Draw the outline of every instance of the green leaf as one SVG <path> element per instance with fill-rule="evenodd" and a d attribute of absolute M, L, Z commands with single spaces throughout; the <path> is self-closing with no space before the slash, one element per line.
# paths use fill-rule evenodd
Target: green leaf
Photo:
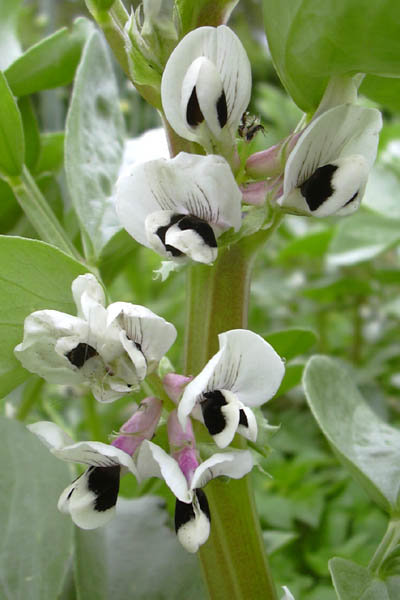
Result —
<path fill-rule="evenodd" d="M 341 461 L 350 471 L 352 475 L 364 488 L 373 500 L 387 512 L 396 514 L 399 510 L 400 472 L 400 464 L 398 458 L 400 450 L 400 432 L 382 421 L 364 400 L 354 383 L 354 379 L 346 369 L 330 358 L 322 356 L 314 356 L 309 361 L 304 372 L 303 383 L 306 397 L 312 412 L 319 426 Z"/>
<path fill-rule="evenodd" d="M 278 354 L 287 361 L 308 351 L 317 341 L 317 336 L 312 330 L 299 328 L 294 328 L 270 333 L 263 337 L 269 344 L 271 344 Z"/>
<path fill-rule="evenodd" d="M 329 567 L 336 592 L 339 600 L 398 600 L 400 591 L 400 577 L 390 577 L 383 581 L 383 580 L 374 577 L 369 570 L 356 564 L 351 561 L 335 557 L 329 561 Z"/>
<path fill-rule="evenodd" d="M 76 530 L 76 541 L 75 574 L 79 600 L 109 600 L 125 600 L 132 597 L 136 600 L 162 599 L 179 600 L 186 598 L 193 600 L 203 600 L 204 591 L 196 558 L 184 551 L 177 540 L 174 532 L 166 526 L 166 514 L 162 507 L 163 500 L 153 496 L 144 496 L 139 499 L 130 500 L 120 499 L 117 508 L 117 516 L 102 529 L 93 532 Z"/>
<path fill-rule="evenodd" d="M 93 253 L 94 257 L 98 257 L 102 249 L 115 233 L 122 228 L 115 213 L 112 194 L 122 160 L 124 129 L 123 117 L 119 105 L 118 90 L 110 59 L 105 45 L 99 34 L 95 32 L 86 45 L 77 72 L 72 99 L 67 118 L 65 146 L 65 155 L 67 182 L 72 200 L 83 230 L 91 247 L 87 249 L 87 254 Z"/>
<path fill-rule="evenodd" d="M 0 70 L 5 70 L 22 52 L 20 44 L 17 35 L 18 18 L 20 13 L 22 4 L 21 0 L 2 0 L 0 3 Z"/>
<path fill-rule="evenodd" d="M 53 456 L 34 435 L 18 422 L 0 417 L 0 437 L 2 441 L 1 462 L 2 483 L 0 493 L 0 527 L 2 532 L 0 544 L 2 559 L 0 565 L 0 597 L 13 600 L 55 600 L 61 590 L 68 567 L 72 550 L 72 521 L 57 511 L 57 499 L 70 480 L 68 467 Z"/>
<path fill-rule="evenodd" d="M 34 111 L 31 99 L 28 97 L 23 97 L 18 100 L 18 106 L 21 114 L 24 132 L 26 152 L 25 157 L 25 163 L 28 167 L 30 169 L 34 168 L 39 156 L 40 148 L 40 138 L 38 122 Z"/>
<path fill-rule="evenodd" d="M 0 172 L 4 172 L 7 175 L 15 176 L 21 173 L 24 162 L 24 136 L 22 120 L 18 107 L 5 78 L 0 71 Z"/>
<path fill-rule="evenodd" d="M 176 0 L 175 4 L 178 10 L 182 27 L 182 36 L 195 28 L 203 26 L 217 26 L 227 22 L 231 13 L 237 4 L 239 0 L 198 0 L 194 3 L 193 0 Z"/>
<path fill-rule="evenodd" d="M 395 112 L 400 112 L 400 80 L 399 78 L 368 75 L 363 81 L 360 87 L 360 93 Z"/>
<path fill-rule="evenodd" d="M 360 212 L 350 218 L 341 220 L 338 226 L 329 248 L 327 259 L 329 265 L 336 266 L 352 265 L 372 259 L 398 243 L 400 239 L 400 227 L 398 221 L 376 214 L 368 212 Z"/>
<path fill-rule="evenodd" d="M 0 334 L 2 341 L 0 348 L 0 397 L 2 397 L 25 380 L 29 375 L 14 356 L 13 349 L 23 338 L 23 323 L 26 316 L 35 310 L 46 309 L 53 309 L 76 315 L 76 308 L 72 300 L 71 283 L 79 275 L 85 273 L 87 269 L 57 249 L 43 242 L 16 237 L 0 236 Z"/>
<path fill-rule="evenodd" d="M 283 83 L 299 107 L 308 112 L 317 107 L 330 76 L 361 72 L 366 74 L 398 76 L 400 70 L 400 54 L 398 50 L 398 24 L 400 20 L 400 4 L 395 0 L 338 0 L 334 2 L 322 2 L 318 0 L 286 0 L 279 2 L 272 0 L 263 0 L 264 20 L 269 47 L 274 64 Z"/>
<path fill-rule="evenodd" d="M 40 139 L 40 153 L 35 168 L 35 173 L 57 173 L 63 167 L 64 159 L 64 141 L 65 139 L 64 132 L 49 132 L 41 134 Z"/>
<path fill-rule="evenodd" d="M 21 96 L 34 93 L 43 90 L 65 85 L 71 82 L 80 59 L 82 49 L 89 34 L 93 30 L 93 26 L 87 19 L 80 17 L 75 21 L 70 30 L 65 27 L 31 47 L 13 63 L 9 66 L 5 73 L 8 82 L 11 89 L 16 96 Z"/>
<path fill-rule="evenodd" d="M 360 600 L 363 594 L 370 585 L 373 580 L 373 576 L 367 569 L 356 564 L 348 560 L 341 558 L 334 558 L 329 561 L 329 567 L 336 592 L 339 600 Z"/>

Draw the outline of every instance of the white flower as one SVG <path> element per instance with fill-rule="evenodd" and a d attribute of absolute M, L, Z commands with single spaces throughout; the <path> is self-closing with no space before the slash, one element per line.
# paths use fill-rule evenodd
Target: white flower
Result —
<path fill-rule="evenodd" d="M 216 28 L 210 27 L 201 27 L 187 34 L 173 51 L 167 63 L 163 74 L 161 88 L 162 104 L 167 119 L 174 130 L 182 137 L 193 141 L 197 141 L 208 147 L 212 139 L 220 140 L 224 133 L 232 137 L 237 129 L 241 117 L 249 102 L 251 91 L 251 67 L 245 51 L 239 39 L 228 27 L 222 25 Z"/>
<path fill-rule="evenodd" d="M 332 215 L 349 215 L 358 209 L 365 189 L 368 176 L 376 157 L 379 132 L 382 126 L 382 119 L 378 110 L 350 104 L 343 104 L 325 111 L 312 121 L 300 136 L 286 163 L 282 197 L 276 202 L 281 206 L 287 208 L 296 213 L 321 217 Z"/>
<path fill-rule="evenodd" d="M 32 313 L 24 320 L 24 341 L 15 348 L 15 354 L 25 368 L 39 375 L 50 383 L 71 384 L 87 383 L 98 401 L 109 402 L 117 399 L 137 388 L 148 372 L 153 371 L 159 361 L 175 340 L 176 332 L 174 326 L 144 307 L 121 302 L 114 303 L 105 308 L 105 299 L 103 289 L 92 274 L 86 274 L 75 279 L 72 284 L 72 292 L 77 308 L 78 316 L 74 316 L 54 310 L 43 310 Z"/>
<path fill-rule="evenodd" d="M 239 479 L 249 472 L 253 466 L 253 459 L 250 451 L 236 451 L 215 454 L 198 466 L 195 470 L 189 483 L 176 460 L 167 454 L 163 449 L 151 442 L 144 440 L 137 455 L 137 466 L 140 477 L 159 477 L 163 479 L 176 497 L 175 518 L 175 528 L 179 541 L 188 552 L 194 553 L 208 539 L 211 519 L 207 498 L 201 488 L 205 486 L 211 479 L 223 475 L 232 478 Z"/>
<path fill-rule="evenodd" d="M 176 260 L 189 257 L 198 262 L 207 263 L 213 262 L 217 255 L 217 237 L 224 231 L 232 227 L 237 231 L 241 223 L 241 200 L 242 196 L 227 162 L 220 156 L 204 156 L 181 153 L 173 159 L 160 159 L 134 165 L 129 176 L 122 177 L 118 182 L 117 197 L 117 213 L 123 226 L 134 239 L 164 256 Z"/>
<path fill-rule="evenodd" d="M 89 465 L 87 470 L 62 492 L 58 502 L 58 509 L 62 512 L 69 514 L 76 525 L 84 529 L 94 529 L 106 523 L 114 516 L 120 481 L 120 475 L 130 472 L 136 476 L 137 472 L 132 459 L 127 453 L 117 447 L 99 442 L 80 442 L 76 443 L 59 427 L 55 423 L 43 421 L 27 426 L 50 450 L 57 457 L 68 462 L 74 462 Z"/>
<path fill-rule="evenodd" d="M 201 372 L 186 386 L 178 408 L 178 418 L 183 428 L 188 416 L 199 403 L 204 422 L 218 447 L 225 448 L 232 440 L 236 431 L 252 441 L 257 439 L 257 425 L 255 417 L 250 407 L 260 406 L 274 396 L 279 387 L 284 374 L 284 364 L 273 348 L 260 336 L 250 331 L 238 329 L 223 333 L 218 336 L 220 348 L 219 352 L 213 356 Z"/>

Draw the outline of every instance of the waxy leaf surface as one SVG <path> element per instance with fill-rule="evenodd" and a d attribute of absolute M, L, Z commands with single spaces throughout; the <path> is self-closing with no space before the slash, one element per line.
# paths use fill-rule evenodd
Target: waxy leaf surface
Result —
<path fill-rule="evenodd" d="M 304 372 L 303 383 L 306 397 L 312 412 L 319 426 L 340 459 L 349 470 L 354 478 L 362 485 L 371 498 L 387 512 L 395 515 L 399 514 L 400 464 L 398 459 L 400 451 L 400 431 L 382 421 L 362 397 L 348 371 L 332 359 L 322 356 L 314 356 L 308 363 Z"/>

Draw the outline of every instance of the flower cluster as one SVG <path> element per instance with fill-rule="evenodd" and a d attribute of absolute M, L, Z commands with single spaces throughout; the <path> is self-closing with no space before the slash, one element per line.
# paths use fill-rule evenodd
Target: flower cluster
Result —
<path fill-rule="evenodd" d="M 29 427 L 58 459 L 87 465 L 87 470 L 62 492 L 58 504 L 60 510 L 70 515 L 76 525 L 85 529 L 91 529 L 103 525 L 114 515 L 121 476 L 129 472 L 140 481 L 149 477 L 162 477 L 176 497 L 175 526 L 179 541 L 190 552 L 196 552 L 209 536 L 211 513 L 203 487 L 212 479 L 219 476 L 241 478 L 253 468 L 253 459 L 250 450 L 218 451 L 202 462 L 192 428 L 191 417 L 203 422 L 218 448 L 227 448 L 237 432 L 255 443 L 257 439 L 257 420 L 251 408 L 261 405 L 276 393 L 284 373 L 283 362 L 270 345 L 258 335 L 238 328 L 219 335 L 220 349 L 195 378 L 170 373 L 165 378 L 165 390 L 179 407 L 168 416 L 168 435 L 170 454 L 163 448 L 150 441 L 155 433 L 163 408 L 161 400 L 155 397 L 145 398 L 132 416 L 121 428 L 117 437 L 109 444 L 93 441 L 76 443 L 53 422 L 39 422 Z M 87 383 L 99 401 L 113 401 L 137 386 L 150 370 L 154 370 L 163 353 L 171 346 L 176 334 L 173 326 L 144 308 L 124 303 L 114 303 L 105 308 L 102 288 L 92 275 L 88 274 L 73 280 L 72 289 L 78 313 L 77 317 L 50 310 L 37 311 L 26 318 L 24 341 L 14 349 L 23 365 L 53 383 Z"/>
<path fill-rule="evenodd" d="M 217 260 L 219 237 L 229 230 L 240 231 L 244 217 L 241 203 L 270 203 L 271 210 L 321 217 L 352 214 L 359 206 L 370 170 L 375 159 L 381 118 L 377 110 L 355 105 L 355 83 L 351 80 L 342 96 L 332 83 L 311 121 L 275 147 L 249 157 L 246 162 L 240 158 L 240 147 L 250 142 L 262 125 L 245 113 L 251 94 L 251 72 L 249 60 L 237 36 L 224 25 L 216 28 L 204 26 L 187 34 L 171 53 L 162 76 L 161 95 L 164 115 L 175 133 L 202 148 L 206 154 L 181 153 L 171 159 L 163 158 L 135 164 L 119 178 L 116 195 L 116 211 L 125 229 L 134 239 L 176 264 L 194 261 L 209 265 Z M 235 329 L 219 334 L 219 349 L 195 378 L 173 373 L 164 377 L 164 389 L 177 407 L 167 415 L 169 449 L 151 442 L 165 406 L 156 396 L 145 398 L 111 443 L 75 442 L 53 423 L 41 422 L 29 427 L 58 458 L 87 465 L 87 470 L 62 492 L 57 506 L 79 526 L 89 530 L 107 522 L 114 515 L 121 476 L 130 472 L 140 481 L 150 477 L 161 477 L 176 498 L 175 527 L 179 541 L 190 552 L 196 552 L 209 537 L 212 514 L 204 488 L 214 477 L 242 478 L 254 467 L 251 450 L 225 450 L 238 434 L 256 444 L 261 413 L 255 410 L 275 395 L 284 375 L 284 362 L 263 338 L 249 330 Z M 97 400 L 110 403 L 139 388 L 147 375 L 154 371 L 177 337 L 175 327 L 143 306 L 118 301 L 107 306 L 103 289 L 94 276 L 86 273 L 72 281 L 72 294 L 78 311 L 76 316 L 53 310 L 39 310 L 26 317 L 23 340 L 14 351 L 24 367 L 52 383 L 87 385 Z M 203 460 L 195 439 L 192 418 L 204 425 L 210 437 L 209 447 L 218 450 Z M 154 34 L 149 11 L 141 28 L 137 13 L 130 29 L 148 53 L 148 37 Z M 235 177 L 235 168 L 245 179 L 246 186 L 239 187 Z M 162 3 L 156 2 L 153 7 L 157 14 Z M 285 598 L 293 597 L 285 587 Z M 238 129 L 242 140 L 235 139 Z M 169 37 L 174 42 L 175 30 Z"/>

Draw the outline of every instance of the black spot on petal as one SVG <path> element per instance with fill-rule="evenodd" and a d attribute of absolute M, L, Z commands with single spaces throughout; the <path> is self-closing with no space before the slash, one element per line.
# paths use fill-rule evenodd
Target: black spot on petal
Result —
<path fill-rule="evenodd" d="M 333 194 L 334 190 L 331 183 L 334 174 L 338 167 L 332 164 L 328 164 L 318 168 L 316 170 L 300 187 L 301 193 L 305 199 L 311 211 L 315 211 Z"/>
<path fill-rule="evenodd" d="M 202 396 L 200 403 L 202 411 L 204 422 L 210 434 L 213 435 L 217 434 L 224 430 L 226 423 L 225 417 L 221 411 L 221 407 L 227 404 L 227 403 L 223 395 L 219 390 L 209 392 L 205 392 Z"/>
<path fill-rule="evenodd" d="M 190 521 L 196 518 L 194 509 L 192 503 L 185 503 L 176 498 L 175 513 L 175 528 L 176 534 L 181 527 Z M 210 523 L 211 521 L 211 516 L 207 499 L 205 494 L 202 489 L 197 488 L 195 492 L 197 499 L 201 512 L 205 514 Z"/>
<path fill-rule="evenodd" d="M 93 492 L 96 496 L 94 504 L 94 509 L 100 512 L 107 510 L 113 507 L 116 503 L 119 490 L 120 478 L 120 465 L 116 465 L 111 467 L 95 467 L 92 469 L 88 470 L 88 489 Z"/>
<path fill-rule="evenodd" d="M 228 111 L 225 92 L 223 90 L 221 95 L 218 100 L 216 105 L 217 111 L 218 119 L 221 129 L 226 125 L 227 121 L 228 115 L 227 116 Z"/>
<path fill-rule="evenodd" d="M 188 124 L 193 127 L 196 127 L 204 121 L 204 116 L 201 111 L 198 100 L 196 89 L 196 87 L 194 86 L 186 108 L 186 119 Z"/>
<path fill-rule="evenodd" d="M 205 221 L 195 216 L 189 215 L 179 220 L 178 225 L 179 229 L 183 230 L 187 230 L 191 229 L 197 233 L 209 247 L 215 248 L 217 247 L 217 243 L 214 232 L 211 226 Z"/>
<path fill-rule="evenodd" d="M 180 220 L 185 215 L 179 214 L 171 216 L 170 223 L 164 226 L 160 226 L 155 233 L 159 238 L 167 251 L 171 252 L 172 256 L 181 256 L 182 252 L 174 247 L 165 243 L 165 237 L 167 232 L 169 228 Z"/>
<path fill-rule="evenodd" d="M 74 348 L 67 353 L 65 355 L 70 362 L 76 367 L 81 368 L 87 360 L 93 357 L 98 355 L 98 353 L 95 348 L 94 348 L 88 344 L 81 342 Z"/>
<path fill-rule="evenodd" d="M 246 415 L 243 409 L 240 409 L 239 414 L 239 425 L 242 425 L 247 428 L 248 426 L 248 420 Z"/>

